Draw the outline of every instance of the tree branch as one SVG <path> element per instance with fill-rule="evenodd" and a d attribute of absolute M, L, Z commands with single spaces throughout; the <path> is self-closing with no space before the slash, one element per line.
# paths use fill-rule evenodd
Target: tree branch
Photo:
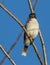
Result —
<path fill-rule="evenodd" d="M 7 53 L 10 55 L 12 51 L 17 44 L 23 33 L 23 30 L 19 35 L 15 43 L 12 45 Z M 1 62 L 1 65 L 3 64 L 7 57 L 5 56 Z M 36 0 L 35 5 L 34 3 L 34 8 L 33 9 L 35 10 L 38 0 Z M 2 2 L 2 4 L 3 4 L 3 3 Z M 27 22 L 26 21 L 26 23 L 27 23 Z"/>
<path fill-rule="evenodd" d="M 41 31 L 39 29 L 39 35 L 42 45 L 43 54 L 44 60 L 44 65 L 49 65 L 47 63 L 46 52 L 44 42 Z"/>
<path fill-rule="evenodd" d="M 28 0 L 29 7 L 31 11 L 31 13 L 34 13 L 34 11 L 30 0 Z"/>
<path fill-rule="evenodd" d="M 21 37 L 23 33 L 23 30 L 19 35 L 15 43 L 13 44 L 12 45 L 7 53 L 10 55 L 12 51 L 17 44 Z M 2 65 L 7 57 L 5 56 L 1 62 L 0 63 Z"/>
<path fill-rule="evenodd" d="M 0 48 L 6 56 L 11 62 L 13 65 L 17 65 L 15 63 L 8 54 L 2 46 L 0 44 Z"/>
<path fill-rule="evenodd" d="M 21 20 L 17 20 L 19 19 L 17 18 L 9 11 L 1 4 L 0 4 L 2 9 L 10 15 L 16 22 L 20 25 L 27 35 L 29 39 L 33 46 L 38 58 L 41 64 L 42 65 L 43 65 L 43 63 L 39 53 L 37 49 L 35 44 L 34 44 L 32 39 L 24 26 L 20 21 Z"/>

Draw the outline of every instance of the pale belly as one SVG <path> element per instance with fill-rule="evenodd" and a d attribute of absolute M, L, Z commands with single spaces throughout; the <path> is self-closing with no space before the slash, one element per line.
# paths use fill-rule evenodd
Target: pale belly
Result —
<path fill-rule="evenodd" d="M 26 26 L 27 30 L 33 39 L 38 35 L 39 27 L 39 25 L 36 19 L 34 18 L 32 18 L 27 24 Z"/>

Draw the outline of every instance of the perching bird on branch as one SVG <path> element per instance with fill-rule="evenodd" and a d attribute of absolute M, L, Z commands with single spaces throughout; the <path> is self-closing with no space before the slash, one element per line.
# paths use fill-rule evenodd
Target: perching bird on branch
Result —
<path fill-rule="evenodd" d="M 37 21 L 35 13 L 31 13 L 29 16 L 29 20 L 26 25 L 27 26 L 25 26 L 30 36 L 32 37 L 34 43 L 34 40 L 38 34 L 39 30 L 39 25 Z M 28 46 L 31 44 L 30 41 L 27 36 L 25 32 L 24 35 L 24 49 L 22 53 L 23 56 L 26 56 L 27 54 Z"/>

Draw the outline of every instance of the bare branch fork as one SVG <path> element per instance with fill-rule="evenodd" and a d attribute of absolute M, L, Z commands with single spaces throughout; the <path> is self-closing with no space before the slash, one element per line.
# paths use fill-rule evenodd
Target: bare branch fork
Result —
<path fill-rule="evenodd" d="M 6 56 L 11 62 L 13 65 L 17 65 L 15 63 L 8 54 L 2 46 L 0 44 L 0 48 Z"/>
<path fill-rule="evenodd" d="M 1 4 L 0 3 L 0 7 L 12 17 L 22 28 L 26 33 L 29 39 L 33 46 L 38 58 L 41 64 L 42 65 L 44 65 L 41 58 L 39 53 L 37 49 L 35 44 L 34 44 L 32 39 L 29 35 L 29 34 L 24 26 L 18 19 L 19 18 L 17 18 L 9 11 Z"/>
<path fill-rule="evenodd" d="M 33 8 L 34 10 L 37 4 L 38 0 L 35 0 L 34 7 L 32 7 L 32 4 L 30 0 L 28 0 L 28 2 L 31 13 L 35 13 L 34 12 Z"/>
<path fill-rule="evenodd" d="M 17 44 L 21 37 L 23 33 L 23 29 L 22 31 L 19 35 L 15 43 L 12 44 L 14 45 L 12 45 L 7 53 L 10 55 L 12 51 Z M 36 0 L 34 4 L 33 10 L 34 9 L 35 10 L 38 0 Z M 5 56 L 1 62 L 1 65 L 3 64 L 7 57 Z M 26 21 L 25 25 L 27 23 Z M 5 0 L 4 1 L 5 3 Z M 2 2 L 2 4 L 3 4 L 3 3 Z"/>

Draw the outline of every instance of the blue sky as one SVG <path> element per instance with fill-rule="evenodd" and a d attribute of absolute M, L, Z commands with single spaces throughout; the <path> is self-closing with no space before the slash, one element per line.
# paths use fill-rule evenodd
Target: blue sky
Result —
<path fill-rule="evenodd" d="M 7 52 L 11 46 L 16 40 L 18 36 L 22 30 L 22 29 L 9 15 L 4 11 L 0 8 L 0 44 L 4 47 Z M 46 48 L 47 55 L 48 65 L 50 64 L 50 29 L 49 31 L 50 25 L 50 9 L 49 4 L 50 6 L 50 1 L 48 0 L 49 1 L 46 0 L 42 1 L 44 0 L 39 0 L 37 5 L 35 11 L 37 17 L 38 23 L 39 21 L 40 29 L 41 29 L 45 44 Z M 24 45 L 23 35 L 20 40 L 13 50 L 11 54 L 10 55 L 17 65 L 40 65 L 40 63 L 32 46 L 29 46 L 28 51 L 28 53 L 26 57 L 24 57 L 21 55 Z M 25 25 L 25 24 L 28 19 L 30 12 L 27 0 L 6 0 L 3 5 L 17 17 L 21 22 Z M 37 36 L 36 40 L 35 38 L 35 43 L 37 47 L 42 58 L 43 60 L 43 55 L 42 51 L 41 44 L 39 37 Z M 3 64 L 4 65 L 12 65 L 10 61 L 9 61 L 7 58 Z M 0 63 L 1 61 L 5 55 L 4 55 L 2 51 L 0 49 Z M 0 0 L 0 4 L 1 3 L 5 0 Z"/>

